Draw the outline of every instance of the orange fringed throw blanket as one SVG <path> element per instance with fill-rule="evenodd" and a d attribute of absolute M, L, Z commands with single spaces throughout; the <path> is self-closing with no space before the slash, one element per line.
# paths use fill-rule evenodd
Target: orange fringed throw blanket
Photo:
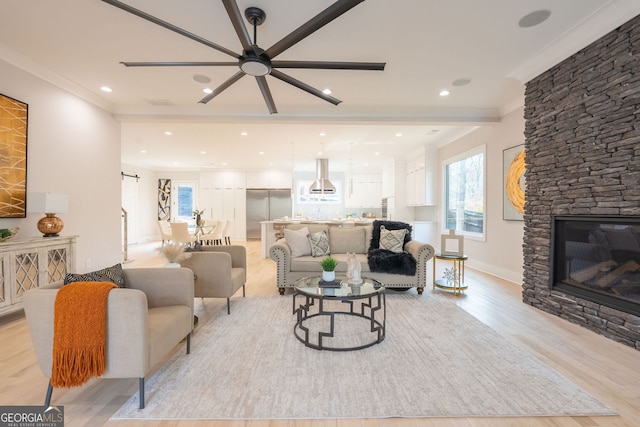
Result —
<path fill-rule="evenodd" d="M 53 361 L 51 383 L 52 387 L 69 387 L 81 385 L 88 381 L 91 376 L 101 376 L 106 366 L 106 346 L 107 302 L 109 291 L 117 286 L 110 282 L 76 282 L 63 286 L 57 293 L 54 306 L 54 322 Z"/>

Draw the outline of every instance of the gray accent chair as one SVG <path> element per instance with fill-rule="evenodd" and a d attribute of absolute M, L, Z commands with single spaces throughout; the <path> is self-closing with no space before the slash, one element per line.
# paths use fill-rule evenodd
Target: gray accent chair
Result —
<path fill-rule="evenodd" d="M 144 377 L 154 368 L 166 359 L 167 355 L 186 337 L 186 353 L 190 354 L 190 340 L 194 317 L 194 284 L 192 271 L 182 268 L 132 268 L 123 270 L 126 288 L 114 288 L 109 292 L 107 314 L 107 333 L 106 368 L 101 378 L 139 378 L 139 391 L 140 409 L 144 408 Z M 45 376 L 50 378 L 53 364 L 54 304 L 59 286 L 33 289 L 24 294 L 24 307 L 27 323 L 40 369 Z M 53 389 L 50 382 L 44 405 L 49 406 Z"/>
<path fill-rule="evenodd" d="M 227 298 L 227 311 L 230 315 L 230 299 L 241 287 L 244 298 L 247 273 L 246 247 L 238 245 L 228 245 L 226 246 L 198 246 L 195 250 L 190 252 L 191 256 L 185 260 L 181 261 L 181 266 L 192 270 L 195 277 L 195 297 L 206 298 Z"/>

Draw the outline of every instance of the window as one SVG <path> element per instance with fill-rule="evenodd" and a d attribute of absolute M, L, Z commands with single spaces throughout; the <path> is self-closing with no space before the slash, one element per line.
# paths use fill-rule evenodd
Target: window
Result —
<path fill-rule="evenodd" d="M 485 155 L 486 149 L 483 145 L 444 162 L 444 207 L 445 229 L 453 229 L 459 234 L 484 238 L 485 210 L 484 185 Z"/>
<path fill-rule="evenodd" d="M 172 210 L 173 208 L 172 216 L 173 220 L 189 222 L 193 217 L 193 211 L 196 207 L 196 183 L 191 181 L 174 181 L 172 191 Z"/>

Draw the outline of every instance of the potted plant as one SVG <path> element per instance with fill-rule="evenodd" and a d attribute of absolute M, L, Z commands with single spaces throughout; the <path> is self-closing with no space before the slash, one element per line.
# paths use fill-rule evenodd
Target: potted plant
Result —
<path fill-rule="evenodd" d="M 170 268 L 174 267 L 177 268 L 181 267 L 180 262 L 190 257 L 192 254 L 184 251 L 185 247 L 183 244 L 170 242 L 172 243 L 166 244 L 159 248 L 158 249 L 164 256 L 169 262 L 164 266 Z"/>
<path fill-rule="evenodd" d="M 196 208 L 197 209 L 193 211 L 193 215 L 196 221 L 196 225 L 198 226 L 202 226 L 203 224 L 201 217 L 204 213 L 204 208 L 203 210 L 199 210 Z"/>
<path fill-rule="evenodd" d="M 322 279 L 327 282 L 335 281 L 335 269 L 338 263 L 336 259 L 330 256 L 326 256 L 320 263 L 323 270 Z"/>

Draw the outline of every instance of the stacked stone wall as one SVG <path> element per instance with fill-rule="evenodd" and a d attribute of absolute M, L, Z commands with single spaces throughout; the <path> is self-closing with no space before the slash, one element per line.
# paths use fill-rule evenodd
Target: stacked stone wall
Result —
<path fill-rule="evenodd" d="M 640 16 L 633 19 L 526 84 L 525 99 L 526 200 L 525 209 L 523 302 L 583 326 L 619 342 L 640 349 L 640 318 L 550 288 L 550 271 L 551 223 L 553 215 L 605 215 L 640 216 Z"/>

